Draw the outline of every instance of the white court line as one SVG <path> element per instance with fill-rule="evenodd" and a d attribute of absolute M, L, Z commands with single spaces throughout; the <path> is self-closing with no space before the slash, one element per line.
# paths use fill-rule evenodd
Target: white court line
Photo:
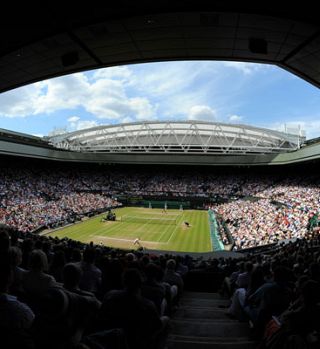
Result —
<path fill-rule="evenodd" d="M 145 217 L 138 215 L 133 216 L 129 215 L 123 215 L 125 216 L 121 216 L 121 222 L 128 223 L 139 223 L 137 222 L 131 221 L 131 217 L 132 219 L 136 218 L 140 218 L 142 220 L 147 220 L 151 222 L 154 221 L 158 221 L 159 223 L 167 221 L 171 222 L 175 222 L 179 216 L 174 216 L 177 218 L 173 219 L 169 219 L 164 217 L 166 216 L 154 217 L 153 215 L 153 218 L 149 217 Z M 124 217 L 128 218 L 127 222 L 126 220 L 122 221 L 122 217 Z M 138 222 L 141 223 L 143 222 Z"/>
<path fill-rule="evenodd" d="M 180 227 L 180 219 L 179 222 L 176 226 L 175 228 L 172 232 L 169 238 L 165 244 L 168 244 L 175 232 L 178 227 L 179 225 Z M 183 214 L 182 213 L 181 218 L 183 218 Z"/>
<path fill-rule="evenodd" d="M 105 237 L 107 238 L 110 232 L 113 234 L 117 234 L 118 232 L 122 231 L 123 227 L 120 225 L 122 224 L 129 223 L 135 223 L 130 221 L 130 219 L 127 221 L 122 221 L 122 219 L 117 222 L 121 223 L 121 224 L 112 226 L 107 230 L 107 234 Z M 151 224 L 152 220 L 148 219 L 147 218 L 145 223 L 141 224 L 143 222 L 139 222 L 139 226 L 135 229 L 130 231 L 130 235 L 134 234 L 133 240 L 127 240 L 130 241 L 134 241 L 134 240 L 139 233 L 135 233 L 141 229 L 141 228 L 146 226 L 150 224 L 151 227 Z M 142 217 L 139 215 L 133 215 L 135 216 L 127 215 L 123 215 L 120 217 L 129 217 L 136 218 Z M 156 233 L 157 237 L 159 233 L 155 231 L 149 229 L 148 233 L 155 235 Z M 89 235 L 93 237 L 98 236 L 100 236 L 95 233 Z M 157 241 L 151 240 L 153 241 L 150 241 L 146 240 L 146 241 L 151 243 L 152 242 L 157 243 Z M 118 238 L 114 238 L 112 239 L 116 239 Z M 162 243 L 163 242 L 158 242 L 160 243 Z"/>
<path fill-rule="evenodd" d="M 151 220 L 150 219 L 148 223 L 148 220 L 147 222 L 143 224 L 138 226 L 139 227 L 131 232 L 134 233 L 137 231 L 138 231 L 143 227 L 149 224 L 150 224 Z M 132 216 L 135 217 L 140 217 L 138 216 Z M 142 234 L 144 233 L 143 231 Z"/>
<path fill-rule="evenodd" d="M 160 241 L 162 237 L 166 232 L 167 234 L 167 232 L 171 226 L 169 224 L 166 230 L 165 228 L 165 231 L 161 233 L 161 234 L 158 240 L 156 241 L 160 243 Z M 163 241 L 162 243 L 164 243 Z"/>
<path fill-rule="evenodd" d="M 158 241 L 161 240 L 162 236 L 167 232 L 170 227 L 170 224 L 165 231 L 161 233 L 161 234 L 157 241 L 153 241 L 154 243 L 164 244 L 168 244 L 168 240 L 167 242 L 162 242 Z M 151 223 L 152 222 L 152 218 L 148 220 L 150 221 L 143 224 L 143 225 L 138 227 L 137 230 L 138 230 L 142 227 L 146 225 Z M 178 222 L 175 228 L 171 234 L 170 237 L 171 238 L 178 225 Z M 132 216 L 126 215 L 129 217 L 135 218 L 140 216 Z M 180 218 L 184 217 L 183 216 L 183 214 L 179 215 L 176 215 Z M 152 232 L 152 230 L 150 230 L 149 233 L 154 233 L 159 234 L 156 232 Z M 161 221 L 162 220 L 158 218 L 154 218 L 157 220 L 159 219 L 160 223 Z M 165 217 L 162 221 L 166 221 Z M 152 242 L 152 241 L 148 241 L 148 242 Z M 124 222 L 126 222 L 125 220 Z M 130 223 L 130 220 L 129 221 Z"/>
<path fill-rule="evenodd" d="M 133 244 L 134 240 L 135 239 L 129 239 L 117 238 L 102 236 L 96 235 L 95 237 L 106 240 L 112 240 L 119 241 L 132 242 Z M 158 243 L 154 241 L 144 240 L 138 240 L 141 242 L 157 244 Z M 160 242 L 159 244 L 161 244 Z"/>
<path fill-rule="evenodd" d="M 142 213 L 145 215 L 156 216 L 164 217 L 169 216 L 179 217 L 181 215 L 179 214 L 169 213 L 163 214 L 165 213 L 155 213 L 146 212 Z"/>
<path fill-rule="evenodd" d="M 116 238 L 104 236 L 97 235 L 94 237 L 107 240 L 125 241 L 128 242 L 133 242 L 134 240 L 135 239 L 130 239 Z"/>

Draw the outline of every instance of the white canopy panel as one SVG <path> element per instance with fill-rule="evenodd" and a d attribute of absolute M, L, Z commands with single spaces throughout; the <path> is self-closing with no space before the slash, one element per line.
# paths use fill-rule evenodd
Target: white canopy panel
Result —
<path fill-rule="evenodd" d="M 49 137 L 49 143 L 58 148 L 67 150 L 83 152 L 128 153 L 190 153 L 195 154 L 214 153 L 219 154 L 276 153 L 293 151 L 299 148 L 305 137 L 267 129 L 243 125 L 216 123 L 196 121 L 172 122 L 164 122 L 157 121 L 153 122 L 130 123 L 115 125 L 101 126 Z"/>

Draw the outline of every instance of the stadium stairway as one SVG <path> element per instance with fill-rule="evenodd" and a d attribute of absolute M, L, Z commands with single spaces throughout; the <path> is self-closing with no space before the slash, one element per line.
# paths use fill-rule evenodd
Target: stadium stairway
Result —
<path fill-rule="evenodd" d="M 175 313 L 171 321 L 172 325 L 168 342 L 168 349 L 249 349 L 255 349 L 256 343 L 249 339 L 249 327 L 248 323 L 242 323 L 236 320 L 230 319 L 226 314 L 226 307 L 229 302 L 221 297 L 218 293 L 184 292 L 179 308 Z"/>

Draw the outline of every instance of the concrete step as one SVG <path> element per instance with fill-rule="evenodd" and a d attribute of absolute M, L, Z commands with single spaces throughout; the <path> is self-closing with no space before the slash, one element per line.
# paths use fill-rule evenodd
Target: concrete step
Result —
<path fill-rule="evenodd" d="M 226 314 L 227 309 L 213 309 L 206 307 L 200 308 L 202 307 L 193 307 L 181 306 L 176 312 L 174 315 L 175 320 L 176 319 L 182 319 L 180 318 L 190 319 L 228 319 L 228 317 Z"/>
<path fill-rule="evenodd" d="M 244 337 L 240 337 L 231 340 L 227 338 L 215 337 L 216 338 L 200 337 L 188 336 L 170 335 L 168 339 L 168 348 L 171 349 L 232 349 L 252 349 L 256 348 L 256 343 L 252 341 L 248 340 L 248 338 Z"/>
<path fill-rule="evenodd" d="M 184 291 L 183 293 L 183 297 L 184 299 L 187 298 L 204 299 L 223 299 L 219 293 L 198 292 L 196 292 Z"/>
<path fill-rule="evenodd" d="M 181 305 L 183 306 L 202 307 L 215 308 L 219 308 L 219 306 L 229 306 L 230 302 L 229 300 L 221 299 L 206 299 L 186 298 L 182 298 L 180 302 Z"/>
<path fill-rule="evenodd" d="M 171 322 L 171 333 L 175 335 L 187 336 L 191 334 L 195 337 L 210 337 L 208 338 L 217 337 L 233 338 L 249 336 L 249 327 L 247 323 L 240 323 L 236 321 L 219 319 L 220 320 L 208 320 L 208 319 L 199 321 L 180 319 L 172 319 Z"/>
<path fill-rule="evenodd" d="M 168 349 L 254 349 L 257 344 L 249 340 L 250 331 L 247 323 L 240 323 L 239 321 L 230 319 L 226 314 L 230 301 L 221 297 L 218 293 L 192 292 L 184 292 L 180 304 L 171 321 L 171 329 L 168 342 Z"/>

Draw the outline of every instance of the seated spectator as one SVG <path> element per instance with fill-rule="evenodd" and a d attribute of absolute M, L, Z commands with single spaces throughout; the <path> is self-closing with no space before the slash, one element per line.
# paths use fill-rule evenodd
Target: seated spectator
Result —
<path fill-rule="evenodd" d="M 291 271 L 287 267 L 280 266 L 274 269 L 274 278 L 273 282 L 267 283 L 264 284 L 255 291 L 248 299 L 248 305 L 246 308 L 247 313 L 253 322 L 257 336 L 262 334 L 266 324 L 268 323 L 272 316 L 278 316 L 287 309 L 290 303 L 292 294 L 290 286 Z"/>
<path fill-rule="evenodd" d="M 30 335 L 29 331 L 33 323 L 35 317 L 33 311 L 25 304 L 17 300 L 16 297 L 8 293 L 12 277 L 12 270 L 9 263 L 3 263 L 0 267 L 0 335 L 1 347 L 6 348 L 34 348 L 33 341 Z"/>
<path fill-rule="evenodd" d="M 68 291 L 76 293 L 80 295 L 87 296 L 96 297 L 93 293 L 80 289 L 79 284 L 81 279 L 82 273 L 82 272 L 79 266 L 74 263 L 69 263 L 64 266 L 62 274 L 63 274 L 63 287 Z"/>
<path fill-rule="evenodd" d="M 83 254 L 83 261 L 77 263 L 81 270 L 82 274 L 80 281 L 80 288 L 87 291 L 94 293 L 98 293 L 101 283 L 101 270 L 95 266 L 94 261 L 95 263 L 96 252 L 95 248 L 91 247 L 87 247 Z"/>
<path fill-rule="evenodd" d="M 238 288 L 242 288 L 247 289 L 247 286 L 248 288 L 251 277 L 251 273 L 253 269 L 253 265 L 251 262 L 247 262 L 245 265 L 245 270 L 244 272 L 239 274 L 236 281 L 236 285 Z"/>
<path fill-rule="evenodd" d="M 188 272 L 188 266 L 183 263 L 183 259 L 180 255 L 176 256 L 176 272 L 180 274 L 183 277 L 185 277 Z"/>
<path fill-rule="evenodd" d="M 10 292 L 15 295 L 18 296 L 23 294 L 23 282 L 25 275 L 27 272 L 26 270 L 20 267 L 20 265 L 22 262 L 22 253 L 19 247 L 13 246 L 14 247 L 10 247 L 9 253 L 10 257 L 10 261 L 12 268 L 13 274 L 13 278 L 12 282 L 10 286 Z"/>
<path fill-rule="evenodd" d="M 54 278 L 46 273 L 48 269 L 47 257 L 43 251 L 39 250 L 33 250 L 30 256 L 30 270 L 26 272 L 23 281 L 23 289 L 27 296 L 32 298 L 36 301 L 38 296 L 43 296 L 50 287 L 55 286 L 56 282 Z"/>
<path fill-rule="evenodd" d="M 153 302 L 155 305 L 159 314 L 163 315 L 166 309 L 166 298 L 165 300 L 166 293 L 166 289 L 164 284 L 160 281 L 163 277 L 163 273 L 162 269 L 158 266 L 150 262 L 145 269 L 146 279 L 142 286 L 142 295 Z"/>
<path fill-rule="evenodd" d="M 250 262 L 246 262 L 246 272 L 239 275 L 237 282 L 238 284 L 243 286 L 236 289 L 233 295 L 231 300 L 231 304 L 228 310 L 228 315 L 237 319 L 243 321 L 247 320 L 247 316 L 245 315 L 244 310 L 247 300 L 259 287 L 263 285 L 264 281 L 262 269 L 260 266 L 256 267 L 252 272 L 253 264 Z"/>
<path fill-rule="evenodd" d="M 154 303 L 141 296 L 141 289 L 142 281 L 140 273 L 135 269 L 127 269 L 123 275 L 124 290 L 115 291 L 111 291 L 106 294 L 104 298 L 99 319 L 99 323 L 103 330 L 115 328 L 122 328 L 126 336 L 129 348 L 134 349 L 162 348 L 164 344 L 168 318 L 159 316 Z"/>
<path fill-rule="evenodd" d="M 267 325 L 263 342 L 264 348 L 269 349 L 279 349 L 288 347 L 301 348 L 314 348 L 319 347 L 320 339 L 313 335 L 319 333 L 320 327 L 319 323 L 320 309 L 319 303 L 320 299 L 320 283 L 310 280 L 304 283 L 302 287 L 302 304 L 297 308 L 287 310 L 279 317 L 274 317 Z"/>
<path fill-rule="evenodd" d="M 58 282 L 62 282 L 62 271 L 64 266 L 66 262 L 65 254 L 63 250 L 60 249 L 55 251 L 49 270 L 50 275 L 52 275 L 55 279 Z"/>
<path fill-rule="evenodd" d="M 10 240 L 9 233 L 11 230 L 12 229 L 8 226 L 4 224 L 0 223 L 0 265 L 2 261 L 7 262 L 9 261 L 9 256 Z"/>
<path fill-rule="evenodd" d="M 72 251 L 71 257 L 71 261 L 75 263 L 77 262 L 81 262 L 82 258 L 81 252 L 79 248 L 74 248 Z"/>
<path fill-rule="evenodd" d="M 67 291 L 60 287 L 50 287 L 42 297 L 39 297 L 39 307 L 38 314 L 35 321 L 34 328 L 34 334 L 38 348 L 59 349 L 70 348 L 76 345 L 80 342 L 84 330 L 93 320 L 97 311 L 100 307 L 100 303 L 95 297 L 79 295 L 75 293 Z"/>
<path fill-rule="evenodd" d="M 184 285 L 183 279 L 182 278 L 180 274 L 179 274 L 175 271 L 176 267 L 176 263 L 174 259 L 169 259 L 166 264 L 166 268 L 164 277 L 164 281 L 171 285 L 172 286 L 176 286 L 172 287 L 172 293 L 174 299 L 176 296 L 178 301 L 183 291 Z M 177 288 L 176 290 L 175 287 Z"/>

